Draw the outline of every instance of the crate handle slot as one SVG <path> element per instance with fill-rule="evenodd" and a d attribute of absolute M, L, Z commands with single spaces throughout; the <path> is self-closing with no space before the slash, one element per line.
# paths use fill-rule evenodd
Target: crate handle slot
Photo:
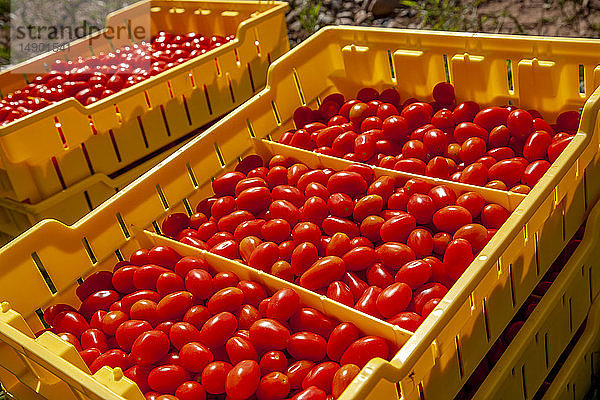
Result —
<path fill-rule="evenodd" d="M 249 61 L 247 64 L 247 68 L 249 75 L 250 83 L 252 90 L 253 93 L 257 92 L 256 91 L 256 90 L 252 73 Z"/>
<path fill-rule="evenodd" d="M 90 200 L 89 194 L 87 190 L 86 190 L 82 193 L 84 193 L 84 198 L 85 196 L 86 203 L 89 209 L 89 211 L 91 211 L 95 208 L 92 205 L 91 198 Z"/>
<path fill-rule="evenodd" d="M 187 162 L 186 165 L 187 170 L 188 174 L 195 189 L 198 189 L 199 185 L 198 186 L 198 181 L 189 162 Z"/>
<path fill-rule="evenodd" d="M 160 109 L 163 121 L 166 129 L 167 135 L 169 138 L 171 135 L 171 133 L 170 128 L 167 119 L 166 114 L 164 110 L 164 107 L 161 103 L 160 108 Z"/>
<path fill-rule="evenodd" d="M 528 399 L 526 386 L 525 369 L 525 365 L 524 363 L 521 367 L 521 368 L 522 387 L 524 399 Z"/>
<path fill-rule="evenodd" d="M 58 117 L 54 117 L 55 126 L 57 130 L 58 134 L 63 145 L 64 150 L 68 150 L 69 148 L 66 138 L 62 129 L 62 125 Z"/>
<path fill-rule="evenodd" d="M 45 282 L 52 295 L 54 295 L 58 292 L 49 274 L 45 268 L 38 254 L 35 251 L 30 254 L 35 265 Z"/>
<path fill-rule="evenodd" d="M 156 233 L 160 235 L 162 234 L 160 227 L 156 221 L 152 221 L 152 225 Z"/>
<path fill-rule="evenodd" d="M 306 106 L 306 102 L 302 87 L 300 81 L 296 68 L 292 68 L 292 74 L 293 78 L 296 88 L 298 94 L 300 98 L 301 104 L 302 106 Z"/>
<path fill-rule="evenodd" d="M 63 189 L 63 190 L 67 188 L 61 171 L 56 157 L 54 155 L 51 159 L 52 163 L 60 183 Z"/>
<path fill-rule="evenodd" d="M 82 239 L 82 243 L 87 254 L 91 262 L 95 265 L 97 262 L 98 261 L 86 237 L 83 237 Z"/>
<path fill-rule="evenodd" d="M 207 103 L 209 114 L 210 115 L 214 114 L 213 113 L 213 112 L 210 99 L 209 96 L 208 90 L 206 84 L 203 85 L 203 86 L 205 98 Z"/>
<path fill-rule="evenodd" d="M 256 138 L 256 136 L 252 125 L 249 119 L 247 117 L 246 121 L 246 125 L 247 125 L 248 132 L 251 138 Z"/>
<path fill-rule="evenodd" d="M 193 213 L 192 208 L 190 204 L 188 199 L 186 198 L 185 197 L 182 201 L 183 204 L 185 209 L 188 216 L 188 217 L 192 215 Z"/>
<path fill-rule="evenodd" d="M 112 129 L 110 129 L 109 132 L 109 134 L 113 148 L 115 152 L 115 154 L 119 163 L 122 161 L 119 149 L 118 148 Z"/>
<path fill-rule="evenodd" d="M 189 125 L 192 125 L 191 115 L 190 114 L 188 105 L 186 97 L 182 93 L 182 100 L 186 114 L 187 120 Z"/>
<path fill-rule="evenodd" d="M 272 99 L 271 104 L 271 105 L 276 122 L 279 127 L 281 125 L 281 121 L 279 113 L 275 102 Z M 270 141 L 270 138 L 269 139 Z"/>
<path fill-rule="evenodd" d="M 214 142 L 214 147 L 217 158 L 221 165 L 221 167 L 225 167 L 226 166 L 226 162 L 217 143 L 218 142 Z"/>
<path fill-rule="evenodd" d="M 509 94 L 514 94 L 514 84 L 513 75 L 512 60 L 507 58 L 506 63 L 507 81 Z"/>
<path fill-rule="evenodd" d="M 491 337 L 489 322 L 489 318 L 487 308 L 487 299 L 485 296 L 482 300 L 482 315 L 483 315 L 486 338 L 489 344 Z"/>
<path fill-rule="evenodd" d="M 455 342 L 455 346 L 459 371 L 460 379 L 462 380 L 464 376 L 463 362 L 462 357 L 460 345 L 459 335 L 457 334 L 454 341 Z"/>
<path fill-rule="evenodd" d="M 226 76 L 228 83 L 229 90 L 232 102 L 234 105 L 236 102 L 234 92 L 234 91 L 230 74 L 227 71 Z"/>
<path fill-rule="evenodd" d="M 396 75 L 394 66 L 392 53 L 391 50 L 387 50 L 388 60 L 388 65 L 390 70 L 391 78 L 393 82 L 396 82 Z"/>
<path fill-rule="evenodd" d="M 120 250 L 121 249 L 116 249 L 115 252 L 114 252 L 116 256 L 118 261 L 123 261 L 126 259 L 123 256 L 123 255 Z"/>
<path fill-rule="evenodd" d="M 443 54 L 443 58 L 444 70 L 446 82 L 451 83 L 450 72 L 450 66 L 449 68 L 448 58 L 446 54 Z"/>
<path fill-rule="evenodd" d="M 145 147 L 148 148 L 149 146 L 149 145 L 143 124 L 140 116 L 136 116 L 137 120 L 140 130 L 144 143 Z"/>
<path fill-rule="evenodd" d="M 116 218 L 121 229 L 126 239 L 129 239 L 131 236 L 127 228 L 127 226 L 120 212 L 117 212 L 116 214 Z"/>
<path fill-rule="evenodd" d="M 579 64 L 578 74 L 579 82 L 579 91 L 581 98 L 585 98 L 586 91 L 585 78 L 585 67 L 583 64 Z"/>
<path fill-rule="evenodd" d="M 46 329 L 51 327 L 45 320 L 43 316 L 43 312 L 40 307 L 35 310 L 35 312 L 43 327 Z"/>
<path fill-rule="evenodd" d="M 166 212 L 169 208 L 169 204 L 163 191 L 160 185 L 161 184 L 156 184 L 156 190 L 164 209 Z"/>

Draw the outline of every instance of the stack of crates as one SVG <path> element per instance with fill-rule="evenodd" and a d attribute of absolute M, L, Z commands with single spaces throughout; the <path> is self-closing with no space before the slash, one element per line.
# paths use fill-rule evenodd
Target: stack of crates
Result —
<path fill-rule="evenodd" d="M 214 120 L 237 107 L 265 86 L 268 65 L 289 49 L 285 19 L 287 3 L 270 1 L 165 1 L 145 0 L 108 15 L 106 26 L 116 31 L 129 26 L 144 26 L 149 19 L 151 36 L 161 31 L 185 34 L 199 30 L 203 35 L 236 36 L 232 41 L 153 77 L 85 107 L 73 98 L 66 99 L 0 128 L 0 233 L 9 238 L 16 236 L 44 218 L 55 218 L 67 224 L 72 224 L 174 151 Z M 103 30 L 70 44 L 68 52 L 50 52 L 0 73 L 0 86 L 4 95 L 27 85 L 36 75 L 27 72 L 50 70 L 55 60 L 66 56 L 72 60 L 98 55 L 134 43 L 127 35 L 106 35 Z"/>
<path fill-rule="evenodd" d="M 546 392 L 546 398 L 582 398 L 591 379 L 586 368 L 592 365 L 592 353 L 600 347 L 597 338 L 600 273 L 597 240 L 600 221 L 600 117 L 600 90 L 594 90 L 600 81 L 599 42 L 590 40 L 339 27 L 323 30 L 275 62 L 268 71 L 267 88 L 75 224 L 67 226 L 55 221 L 43 221 L 0 251 L 0 292 L 5 301 L 0 308 L 0 379 L 18 398 L 79 399 L 140 399 L 141 393 L 133 383 L 107 367 L 90 376 L 74 349 L 47 332 L 35 339 L 33 333 L 44 327 L 37 312 L 59 301 L 78 305 L 73 292 L 79 281 L 97 270 L 107 270 L 141 246 L 168 245 L 185 255 L 197 255 L 272 287 L 291 287 L 302 293 L 303 300 L 327 314 L 355 323 L 361 331 L 384 337 L 401 347 L 391 361 L 372 359 L 342 394 L 342 399 L 453 399 L 587 217 L 584 239 L 475 396 L 482 398 L 531 399 L 589 314 L 585 331 Z M 519 107 L 536 109 L 552 120 L 563 111 L 582 108 L 579 132 L 530 193 L 523 195 L 423 177 L 430 182 L 449 184 L 458 192 L 475 191 L 509 209 L 512 214 L 414 334 L 378 320 L 269 275 L 158 235 L 158 228 L 168 213 L 191 212 L 191 206 L 212 195 L 211 178 L 233 169 L 241 157 L 251 154 L 292 156 L 310 167 L 344 168 L 350 162 L 272 142 L 293 126 L 292 115 L 297 106 L 315 106 L 326 96 L 337 91 L 351 96 L 363 87 L 396 88 L 403 98 L 427 98 L 434 84 L 447 79 L 454 84 L 457 98 L 476 101 L 483 105 L 513 104 Z M 375 175 L 414 176 L 406 173 L 375 168 Z M 27 291 L 14 284 L 27 281 Z"/>

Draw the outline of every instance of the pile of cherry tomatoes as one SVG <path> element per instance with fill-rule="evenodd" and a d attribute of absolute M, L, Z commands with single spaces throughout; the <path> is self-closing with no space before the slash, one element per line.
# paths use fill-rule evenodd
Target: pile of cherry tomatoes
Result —
<path fill-rule="evenodd" d="M 192 216 L 180 212 L 168 215 L 162 223 L 162 233 L 184 243 L 243 263 L 327 296 L 332 299 L 413 332 L 509 216 L 510 212 L 499 204 L 489 203 L 477 192 L 467 192 L 459 195 L 447 185 L 433 186 L 418 178 L 402 182 L 388 176 L 375 177 L 372 167 L 362 164 L 352 164 L 343 170 L 313 169 L 288 157 L 276 155 L 267 163 L 255 154 L 242 160 L 234 170 L 216 178 L 212 183 L 215 195 L 200 202 Z"/>
<path fill-rule="evenodd" d="M 520 109 L 514 106 L 481 108 L 476 102 L 466 101 L 457 105 L 453 85 L 443 82 L 433 87 L 433 102 L 424 102 L 411 98 L 402 103 L 398 92 L 391 88 L 378 93 L 374 88 L 364 88 L 359 91 L 356 99 L 347 100 L 338 92 L 324 98 L 317 110 L 306 107 L 297 107 L 293 116 L 297 129 L 285 132 L 278 142 L 316 152 L 390 169 L 440 178 L 470 184 L 527 194 L 573 138 L 578 128 L 580 115 L 577 111 L 568 111 L 559 115 L 555 124 L 551 125 L 544 120 L 538 111 Z"/>
<path fill-rule="evenodd" d="M 143 42 L 119 48 L 113 52 L 103 53 L 86 58 L 80 57 L 73 61 L 56 60 L 48 73 L 38 76 L 22 89 L 17 90 L 0 100 L 0 125 L 5 125 L 54 103 L 72 97 L 85 106 L 100 100 L 205 53 L 232 40 L 235 36 L 205 36 L 193 32 L 186 35 L 177 35 L 166 32 L 160 32 L 148 42 Z"/>
<path fill-rule="evenodd" d="M 260 400 L 277 400 L 292 397 L 296 400 L 337 398 L 365 364 L 373 357 L 389 358 L 395 348 L 381 337 L 364 335 L 351 323 L 338 321 L 312 308 L 303 306 L 298 294 L 291 288 L 281 289 L 269 296 L 266 289 L 257 282 L 241 280 L 232 272 L 217 272 L 203 259 L 179 256 L 171 247 L 159 246 L 136 251 L 129 260 L 117 263 L 113 272 L 102 271 L 92 274 L 77 288 L 76 293 L 82 303 L 78 310 L 67 304 L 53 305 L 45 310 L 44 318 L 51 326 L 50 330 L 75 347 L 93 374 L 104 366 L 121 368 L 126 376 L 137 384 L 148 400 L 202 400 L 208 396 L 226 394 L 228 399 L 241 400 L 255 396 Z"/>

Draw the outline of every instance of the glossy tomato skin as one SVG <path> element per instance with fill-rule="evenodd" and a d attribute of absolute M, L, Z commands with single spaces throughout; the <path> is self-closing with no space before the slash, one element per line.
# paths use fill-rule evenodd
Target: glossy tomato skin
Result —
<path fill-rule="evenodd" d="M 205 367 L 213 361 L 214 357 L 212 352 L 207 347 L 200 343 L 196 342 L 189 342 L 181 347 L 179 354 L 180 365 L 192 373 L 198 373 L 203 371 Z"/>
<path fill-rule="evenodd" d="M 315 366 L 315 363 L 307 360 L 299 360 L 289 366 L 286 372 L 286 374 L 289 380 L 291 389 L 298 389 L 302 387 L 302 383 L 304 379 L 308 374 Z"/>
<path fill-rule="evenodd" d="M 223 361 L 215 361 L 208 364 L 201 373 L 201 382 L 207 393 L 214 394 L 221 394 L 225 393 L 225 389 L 226 379 L 230 370 L 233 368 L 231 364 Z"/>
<path fill-rule="evenodd" d="M 409 285 L 403 282 L 396 282 L 385 288 L 377 297 L 376 304 L 377 309 L 384 318 L 389 318 L 406 309 L 412 298 L 412 291 Z"/>
<path fill-rule="evenodd" d="M 223 345 L 227 340 L 237 329 L 237 321 L 234 315 L 229 312 L 222 312 L 208 319 L 200 330 L 199 341 L 205 345 L 212 348 Z"/>
<path fill-rule="evenodd" d="M 121 369 L 125 370 L 131 366 L 131 362 L 129 358 L 127 353 L 119 349 L 112 349 L 107 351 L 99 356 L 93 361 L 89 367 L 91 372 L 94 373 L 104 366 L 108 366 L 112 368 L 120 367 Z"/>
<path fill-rule="evenodd" d="M 387 359 L 389 355 L 389 347 L 385 340 L 376 336 L 364 336 L 350 345 L 343 354 L 340 360 L 341 365 L 354 364 L 361 368 L 371 359 L 375 357 L 379 357 L 385 359 Z"/>
<path fill-rule="evenodd" d="M 321 361 L 325 356 L 327 343 L 323 337 L 312 332 L 302 331 L 303 332 L 298 332 L 291 335 L 287 348 L 288 353 L 295 359 L 309 360 L 315 362 Z"/>
<path fill-rule="evenodd" d="M 257 362 L 253 360 L 244 360 L 236 364 L 227 374 L 225 385 L 225 390 L 229 398 L 236 400 L 244 400 L 251 397 L 258 388 L 261 376 L 260 372 L 260 368 Z"/>
<path fill-rule="evenodd" d="M 138 336 L 136 340 L 134 341 L 131 349 L 131 353 L 138 365 L 145 366 L 152 365 L 167 355 L 170 345 L 169 338 L 164 332 L 155 330 L 145 332 Z"/>
<path fill-rule="evenodd" d="M 179 386 L 175 392 L 175 397 L 179 400 L 206 400 L 206 392 L 201 384 L 195 381 L 186 381 Z"/>
<path fill-rule="evenodd" d="M 334 398 L 338 398 L 352 381 L 359 373 L 360 369 L 357 365 L 351 364 L 346 364 L 341 367 L 335 374 L 333 378 L 332 385 L 332 393 Z"/>
<path fill-rule="evenodd" d="M 335 320 L 325 315 L 314 308 L 304 307 L 296 312 L 289 321 L 290 325 L 294 331 L 309 331 L 318 334 L 324 338 L 328 338 L 336 324 Z"/>
<path fill-rule="evenodd" d="M 346 284 L 340 281 L 334 281 L 328 286 L 327 291 L 327 297 L 335 301 L 337 301 L 347 306 L 352 307 L 354 304 L 354 298 L 350 289 Z M 392 280 L 394 279 L 390 277 Z"/>
<path fill-rule="evenodd" d="M 152 326 L 146 321 L 134 320 L 124 321 L 116 330 L 115 333 L 115 337 L 119 347 L 125 351 L 130 351 L 133 344 L 138 337 L 143 333 L 152 330 Z"/>
<path fill-rule="evenodd" d="M 472 215 L 466 208 L 459 206 L 447 206 L 435 212 L 433 216 L 433 223 L 437 229 L 444 232 L 453 233 L 464 225 L 472 222 Z"/>
<path fill-rule="evenodd" d="M 266 317 L 280 321 L 286 321 L 298 310 L 300 301 L 298 294 L 293 289 L 285 288 L 277 291 L 271 297 L 267 307 Z"/>
<path fill-rule="evenodd" d="M 307 270 L 300 276 L 300 285 L 310 290 L 313 290 L 326 287 L 332 282 L 340 279 L 345 271 L 345 263 L 341 258 L 334 256 L 326 256 L 317 261 Z"/>
<path fill-rule="evenodd" d="M 258 387 L 256 395 L 259 400 L 280 400 L 286 398 L 290 390 L 290 385 L 288 377 L 283 372 L 271 372 L 263 376 Z"/>
<path fill-rule="evenodd" d="M 410 247 L 402 243 L 396 242 L 389 242 L 383 244 L 376 248 L 376 253 L 383 266 L 391 270 L 395 271 L 408 262 L 415 259 L 415 253 Z"/>
<path fill-rule="evenodd" d="M 267 374 L 273 372 L 283 372 L 285 373 L 288 367 L 288 361 L 284 353 L 280 351 L 269 351 L 262 355 L 260 360 L 259 365 L 263 374 Z"/>
<path fill-rule="evenodd" d="M 328 393 L 331 392 L 333 376 L 337 371 L 340 368 L 340 364 L 330 361 L 326 361 L 313 367 L 309 372 L 304 378 L 302 382 L 302 387 L 305 391 L 309 386 L 315 386 L 323 390 Z"/>
<path fill-rule="evenodd" d="M 454 280 L 458 279 L 473 260 L 473 252 L 471 244 L 466 239 L 458 238 L 453 240 L 449 243 L 443 258 L 443 262 L 445 267 L 446 272 L 451 279 Z"/>
<path fill-rule="evenodd" d="M 288 329 L 278 321 L 272 319 L 264 318 L 255 322 L 249 329 L 251 343 L 260 351 L 264 349 L 282 350 L 287 347 L 290 337 L 290 333 Z"/>
<path fill-rule="evenodd" d="M 352 323 L 344 322 L 336 326 L 329 337 L 326 348 L 327 356 L 332 360 L 339 361 L 342 355 L 350 345 L 358 339 L 360 334 L 357 328 Z"/>
<path fill-rule="evenodd" d="M 423 321 L 423 319 L 418 313 L 408 311 L 404 311 L 389 319 L 386 321 L 394 325 L 396 325 L 411 332 L 415 332 Z"/>
<path fill-rule="evenodd" d="M 195 326 L 189 323 L 185 322 L 177 322 L 170 327 L 169 334 L 169 339 L 173 347 L 177 348 L 179 351 L 183 346 L 183 345 L 190 342 L 199 341 L 201 337 L 200 332 Z"/>

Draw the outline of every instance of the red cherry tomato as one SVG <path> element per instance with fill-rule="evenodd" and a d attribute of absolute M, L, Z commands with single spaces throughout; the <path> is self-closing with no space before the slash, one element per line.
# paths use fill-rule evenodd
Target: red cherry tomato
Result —
<path fill-rule="evenodd" d="M 165 333 L 157 330 L 152 330 L 143 333 L 137 337 L 131 348 L 131 353 L 138 365 L 146 366 L 154 364 L 167 355 L 170 345 L 169 339 Z"/>
<path fill-rule="evenodd" d="M 230 370 L 232 369 L 232 365 L 223 361 L 215 361 L 208 364 L 204 370 L 202 371 L 201 380 L 202 385 L 206 391 L 211 394 L 221 394 L 225 393 L 225 387 L 226 379 Z"/>
<path fill-rule="evenodd" d="M 361 368 L 370 360 L 375 357 L 379 357 L 385 359 L 387 359 L 389 355 L 389 347 L 385 340 L 376 336 L 364 336 L 353 343 L 348 347 L 341 357 L 340 362 L 343 365 L 350 364 L 354 364 Z"/>

